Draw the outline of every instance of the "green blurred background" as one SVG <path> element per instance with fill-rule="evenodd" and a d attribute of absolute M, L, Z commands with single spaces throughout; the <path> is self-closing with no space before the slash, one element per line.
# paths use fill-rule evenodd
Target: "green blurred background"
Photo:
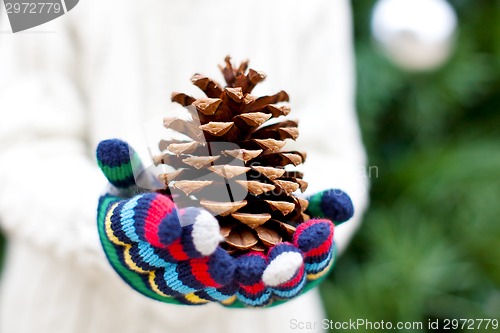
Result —
<path fill-rule="evenodd" d="M 364 225 L 338 263 L 334 272 L 322 289 L 329 318 L 336 321 L 363 318 L 373 321 L 420 321 L 427 323 L 429 319 L 460 318 L 500 318 L 500 24 L 500 2 L 487 0 L 462 0 L 450 1 L 457 14 L 458 22 L 457 39 L 453 54 L 446 64 L 433 72 L 419 73 L 405 72 L 391 63 L 374 44 L 370 27 L 370 17 L 375 1 L 352 1 L 354 13 L 357 67 L 357 105 L 370 165 L 378 167 L 379 176 L 371 179 L 371 206 L 364 219 Z"/>
<path fill-rule="evenodd" d="M 362 318 L 373 321 L 421 321 L 425 323 L 430 319 L 461 318 L 500 318 L 500 111 L 500 2 L 488 0 L 450 0 L 458 16 L 457 42 L 450 60 L 436 71 L 424 73 L 408 73 L 395 66 L 378 51 L 371 38 L 370 17 L 375 0 L 353 1 L 357 66 L 357 104 L 370 165 L 378 167 L 378 178 L 372 178 L 371 205 L 363 225 L 327 282 L 321 287 L 329 318 L 336 321 Z"/>

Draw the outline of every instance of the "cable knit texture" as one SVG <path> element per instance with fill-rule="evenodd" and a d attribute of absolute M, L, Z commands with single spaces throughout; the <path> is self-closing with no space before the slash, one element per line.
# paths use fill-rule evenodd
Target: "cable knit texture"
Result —
<path fill-rule="evenodd" d="M 265 70 L 269 77 L 261 88 L 266 91 L 284 89 L 290 93 L 295 115 L 300 118 L 301 136 L 296 144 L 308 151 L 308 161 L 304 169 L 312 193 L 323 189 L 324 184 L 343 189 L 351 196 L 356 213 L 351 221 L 336 228 L 335 241 L 341 252 L 358 225 L 367 202 L 367 181 L 363 172 L 365 159 L 354 109 L 354 83 L 349 1 L 250 0 L 176 1 L 82 0 L 71 12 L 30 32 L 20 34 L 0 33 L 0 111 L 3 120 L 0 125 L 0 223 L 9 240 L 6 262 L 0 281 L 0 332 L 18 333 L 117 332 L 127 333 L 202 332 L 297 332 L 290 329 L 290 320 L 319 322 L 323 316 L 317 293 L 310 292 L 281 306 L 260 311 L 244 309 L 230 310 L 215 304 L 186 308 L 150 300 L 130 289 L 110 268 L 100 245 L 95 223 L 95 203 L 106 183 L 93 160 L 93 152 L 99 141 L 111 137 L 125 138 L 136 147 L 144 146 L 142 126 L 152 123 L 161 125 L 161 117 L 170 110 L 169 95 L 171 91 L 193 91 L 188 79 L 194 70 L 215 77 L 219 74 L 213 66 L 230 53 L 234 59 L 250 58 L 253 67 Z M 0 11 L 1 31 L 9 31 L 6 11 Z M 232 291 L 209 289 L 204 291 L 216 297 Z M 149 143 L 152 148 L 158 139 L 152 138 Z"/>

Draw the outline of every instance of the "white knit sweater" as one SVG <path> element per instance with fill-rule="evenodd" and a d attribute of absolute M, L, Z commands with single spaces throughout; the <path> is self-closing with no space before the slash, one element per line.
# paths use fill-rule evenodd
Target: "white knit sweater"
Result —
<path fill-rule="evenodd" d="M 0 57 L 0 223 L 9 240 L 5 267 L 0 278 L 0 333 L 69 333 L 266 332 L 297 332 L 290 321 L 317 322 L 317 332 L 324 316 L 317 292 L 310 292 L 287 304 L 266 310 L 226 309 L 215 304 L 198 307 L 173 306 L 147 299 L 133 291 L 121 281 L 108 265 L 98 240 L 95 221 L 97 199 L 106 182 L 94 162 L 93 152 L 99 140 L 116 136 L 134 143 L 142 125 L 161 121 L 161 116 L 174 107 L 168 100 L 173 90 L 199 94 L 188 80 L 195 71 L 218 78 L 217 65 L 230 53 L 235 61 L 248 57 L 253 68 L 265 71 L 269 76 L 256 93 L 273 93 L 284 88 L 291 96 L 292 115 L 300 119 L 300 148 L 309 152 L 304 170 L 312 191 L 330 187 L 343 188 L 352 196 L 356 211 L 355 219 L 336 229 L 335 239 L 342 250 L 359 222 L 367 201 L 367 182 L 363 172 L 365 161 L 353 103 L 354 89 L 350 12 L 347 0 L 181 0 L 82 0 L 69 14 L 25 33 L 10 34 L 5 13 L 1 18 Z"/>

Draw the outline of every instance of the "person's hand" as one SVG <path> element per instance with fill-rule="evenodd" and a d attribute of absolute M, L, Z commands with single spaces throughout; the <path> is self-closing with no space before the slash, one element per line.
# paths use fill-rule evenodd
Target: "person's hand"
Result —
<path fill-rule="evenodd" d="M 136 153 L 125 142 L 118 140 L 105 140 L 100 143 L 97 149 L 97 157 L 99 166 L 110 183 L 114 188 L 100 198 L 98 210 L 100 223 L 101 241 L 104 235 L 110 246 L 104 249 L 115 269 L 118 262 L 131 271 L 120 274 L 126 281 L 133 279 L 135 272 L 147 280 L 147 285 L 161 296 L 180 297 L 207 287 L 219 287 L 230 283 L 234 275 L 235 266 L 234 259 L 218 246 L 222 238 L 217 220 L 204 209 L 192 207 L 178 210 L 170 197 L 162 194 L 153 192 L 136 193 L 141 191 L 135 184 L 133 168 L 141 169 L 141 165 Z M 110 258 L 110 253 L 115 254 L 116 258 Z"/>
<path fill-rule="evenodd" d="M 100 198 L 98 210 L 98 223 L 100 238 L 107 257 L 114 268 L 127 283 L 144 295 L 166 302 L 180 304 L 203 304 L 211 301 L 233 306 L 263 306 L 291 298 L 312 287 L 318 279 L 328 272 L 334 261 L 333 223 L 329 219 L 342 223 L 352 216 L 352 203 L 346 194 L 337 190 L 326 191 L 310 197 L 310 206 L 307 212 L 314 218 L 298 226 L 293 236 L 293 243 L 280 243 L 269 249 L 268 253 L 250 252 L 234 258 L 218 245 L 222 240 L 217 219 L 202 208 L 191 207 L 179 210 L 169 196 L 139 189 L 135 183 L 133 168 L 140 171 L 141 165 L 136 153 L 125 142 L 118 140 L 105 140 L 100 143 L 97 149 L 98 164 L 112 186 L 110 191 Z"/>
<path fill-rule="evenodd" d="M 259 306 L 268 304 L 274 297 L 280 299 L 289 299 L 298 295 L 305 289 L 310 289 L 315 286 L 317 281 L 329 272 L 335 261 L 334 224 L 340 224 L 351 218 L 354 212 L 352 202 L 346 193 L 337 189 L 332 189 L 317 193 L 308 198 L 309 202 L 307 213 L 313 218 L 298 226 L 293 236 L 293 244 L 287 243 L 281 243 L 271 248 L 266 256 L 258 252 L 250 253 L 237 258 L 237 269 L 236 279 L 239 285 L 237 298 L 248 305 Z"/>

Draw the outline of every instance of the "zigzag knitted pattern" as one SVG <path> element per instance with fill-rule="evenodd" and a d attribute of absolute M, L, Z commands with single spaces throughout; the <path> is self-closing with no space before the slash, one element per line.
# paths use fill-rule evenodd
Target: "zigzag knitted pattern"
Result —
<path fill-rule="evenodd" d="M 120 272 L 123 279 L 135 289 L 146 295 L 163 301 L 194 305 L 217 302 L 227 306 L 242 304 L 246 306 L 266 306 L 278 299 L 289 299 L 301 293 L 308 282 L 316 280 L 329 270 L 334 260 L 333 225 L 329 220 L 311 220 L 299 226 L 294 238 L 294 244 L 281 243 L 271 248 L 267 255 L 259 252 L 253 252 L 234 258 L 219 246 L 214 246 L 211 254 L 207 256 L 199 251 L 201 240 L 194 236 L 194 230 L 201 224 L 206 224 L 207 217 L 214 218 L 201 209 L 189 208 L 193 224 L 181 228 L 180 220 L 186 211 L 176 209 L 172 201 L 165 196 L 154 193 L 140 194 L 130 200 L 121 200 L 117 197 L 107 196 L 101 198 L 101 210 L 98 217 L 101 240 L 110 263 Z M 217 236 L 207 234 L 208 238 L 216 238 L 218 243 Z M 143 292 L 145 287 L 149 292 Z"/>

